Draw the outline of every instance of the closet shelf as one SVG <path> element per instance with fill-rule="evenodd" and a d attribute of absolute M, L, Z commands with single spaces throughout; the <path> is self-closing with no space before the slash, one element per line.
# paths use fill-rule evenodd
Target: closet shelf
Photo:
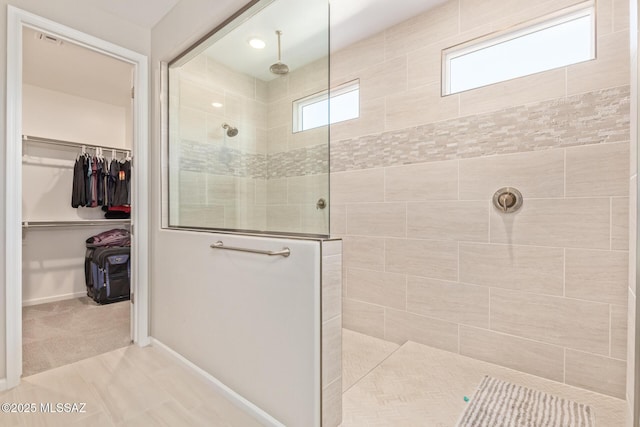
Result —
<path fill-rule="evenodd" d="M 34 228 L 57 227 L 73 227 L 94 226 L 117 225 L 131 225 L 131 219 L 106 219 L 102 220 L 85 220 L 41 221 L 22 221 L 22 228 Z"/>
<path fill-rule="evenodd" d="M 129 153 L 133 150 L 129 149 L 108 146 L 91 144 L 68 141 L 59 140 L 39 137 L 26 135 L 22 135 L 22 142 L 32 142 L 52 145 L 63 146 L 68 147 L 79 148 L 85 147 L 94 149 L 99 148 L 103 149 L 106 151 L 114 151 L 122 153 Z"/>

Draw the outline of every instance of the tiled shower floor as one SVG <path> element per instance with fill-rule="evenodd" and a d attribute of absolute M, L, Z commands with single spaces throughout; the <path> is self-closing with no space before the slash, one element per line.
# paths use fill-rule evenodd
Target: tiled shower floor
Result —
<path fill-rule="evenodd" d="M 471 397 L 484 375 L 488 375 L 590 405 L 594 410 L 597 427 L 623 427 L 625 420 L 625 402 L 621 400 L 473 359 L 412 342 L 408 342 L 401 346 L 344 329 L 343 340 L 343 427 L 385 426 L 412 427 L 453 427 L 467 404 L 464 396 Z"/>

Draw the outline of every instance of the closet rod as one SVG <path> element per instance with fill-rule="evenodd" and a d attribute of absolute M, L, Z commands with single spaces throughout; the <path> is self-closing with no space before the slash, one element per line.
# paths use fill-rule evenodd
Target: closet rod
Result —
<path fill-rule="evenodd" d="M 97 220 L 93 221 L 89 220 L 71 221 L 22 221 L 22 228 L 33 228 L 56 227 L 66 227 L 89 226 L 122 225 L 131 225 L 131 219 L 113 220 Z"/>
<path fill-rule="evenodd" d="M 126 153 L 131 152 L 131 149 L 127 149 L 107 146 L 90 144 L 86 143 L 81 143 L 69 141 L 58 140 L 33 136 L 23 135 L 22 138 L 23 141 L 41 143 L 52 145 L 63 146 L 78 148 L 84 147 L 91 148 L 101 148 L 107 151 L 112 150 L 117 152 Z"/>

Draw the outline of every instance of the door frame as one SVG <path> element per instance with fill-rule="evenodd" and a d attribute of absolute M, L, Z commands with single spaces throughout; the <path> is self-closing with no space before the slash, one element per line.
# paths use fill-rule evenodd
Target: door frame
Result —
<path fill-rule="evenodd" d="M 149 68 L 147 56 L 122 47 L 12 6 L 8 4 L 7 15 L 6 147 L 5 168 L 5 261 L 6 320 L 6 389 L 19 385 L 22 372 L 22 31 L 25 26 L 48 32 L 68 41 L 132 64 L 135 70 L 135 80 L 133 106 L 133 145 L 134 161 L 132 169 L 132 199 L 136 205 L 132 212 L 132 255 L 131 286 L 135 302 L 132 306 L 132 339 L 139 346 L 150 345 L 148 288 L 149 268 L 149 185 L 148 172 L 149 128 Z"/>

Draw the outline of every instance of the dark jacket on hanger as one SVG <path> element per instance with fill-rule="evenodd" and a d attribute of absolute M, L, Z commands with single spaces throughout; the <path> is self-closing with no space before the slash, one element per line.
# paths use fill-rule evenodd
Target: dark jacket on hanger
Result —
<path fill-rule="evenodd" d="M 77 208 L 86 204 L 85 179 L 84 171 L 85 169 L 84 163 L 86 158 L 84 155 L 77 158 L 74 166 L 73 179 L 73 184 L 72 193 L 71 204 L 73 208 Z"/>

